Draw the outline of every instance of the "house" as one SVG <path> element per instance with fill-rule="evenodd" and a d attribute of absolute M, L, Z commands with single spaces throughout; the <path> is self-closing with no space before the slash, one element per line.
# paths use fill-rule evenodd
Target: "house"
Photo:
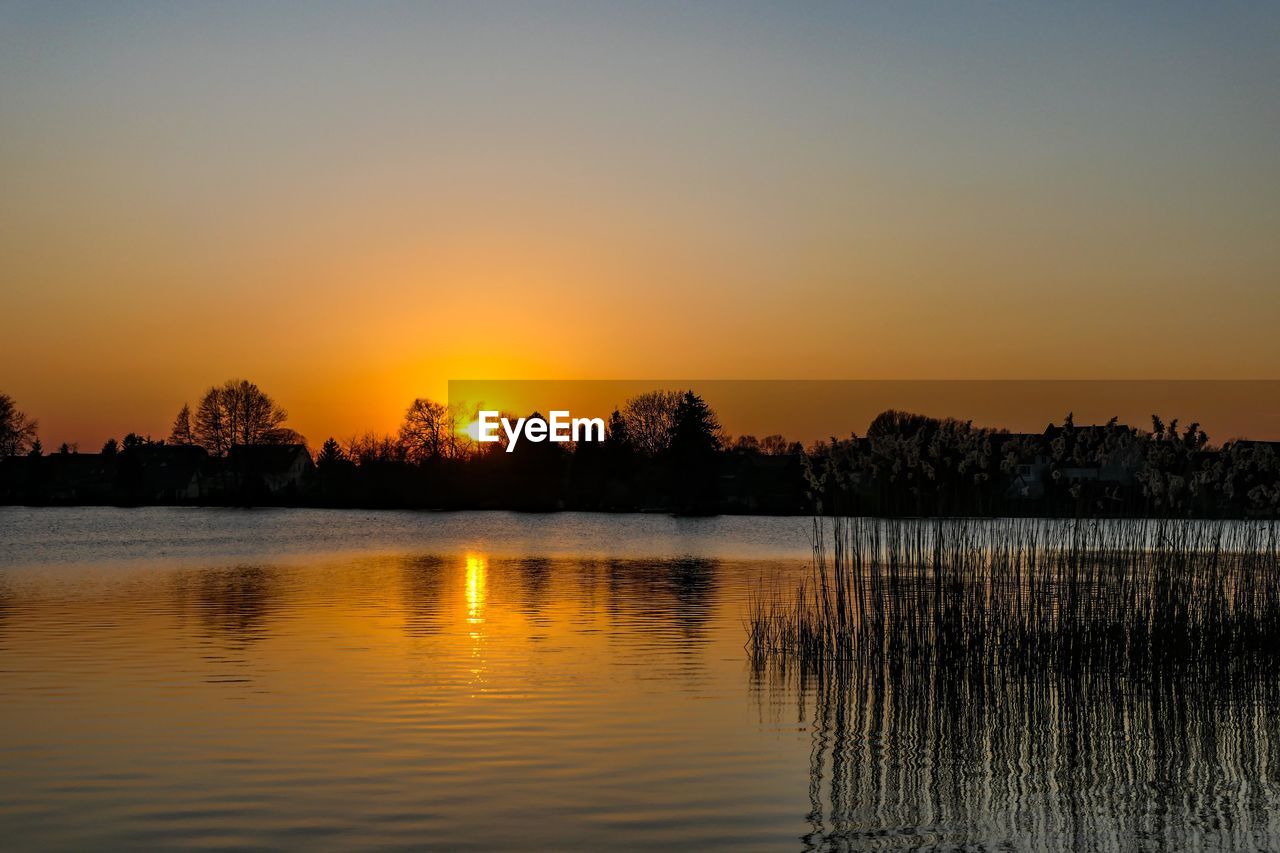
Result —
<path fill-rule="evenodd" d="M 300 494 L 310 486 L 315 470 L 314 463 L 306 446 L 301 444 L 282 444 L 278 445 L 237 445 L 232 448 L 227 459 L 227 469 L 241 493 L 263 493 L 273 496 L 290 496 Z"/>
<path fill-rule="evenodd" d="M 1135 429 L 1123 424 L 1110 423 L 1099 425 L 1048 426 L 1043 433 L 997 433 L 991 438 L 996 458 L 1010 479 L 1005 495 L 1012 499 L 1036 500 L 1045 496 L 1050 479 L 1055 478 L 1071 483 L 1096 482 L 1125 486 L 1133 486 L 1142 463 L 1142 452 Z"/>
<path fill-rule="evenodd" d="M 1130 486 L 1134 483 L 1142 463 L 1142 447 L 1136 440 L 1137 430 L 1124 424 L 1110 423 L 1102 425 L 1047 426 L 1043 438 L 1051 464 L 1056 465 L 1060 476 L 1070 482 L 1095 481 Z"/>
<path fill-rule="evenodd" d="M 1045 492 L 1045 483 L 1049 476 L 1050 462 L 1043 435 L 1035 433 L 1016 433 L 1000 432 L 992 435 L 990 439 L 996 462 L 1011 480 L 1004 495 L 1009 498 L 1032 500 L 1042 498 Z"/>

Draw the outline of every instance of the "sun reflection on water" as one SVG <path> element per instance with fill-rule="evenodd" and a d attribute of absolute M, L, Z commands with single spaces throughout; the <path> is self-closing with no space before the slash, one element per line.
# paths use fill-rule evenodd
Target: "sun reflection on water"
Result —
<path fill-rule="evenodd" d="M 488 559 L 482 555 L 468 554 L 466 558 L 466 596 L 468 612 L 468 623 L 474 626 L 484 623 L 484 610 L 487 592 Z M 473 628 L 472 637 L 476 636 L 477 632 Z"/>
<path fill-rule="evenodd" d="M 486 666 L 483 651 L 485 638 L 483 628 L 485 621 L 485 609 L 487 596 L 488 560 L 486 556 L 469 553 L 466 555 L 465 582 L 465 592 L 467 611 L 467 618 L 473 663 L 471 670 L 471 683 L 474 690 L 484 692 Z"/>

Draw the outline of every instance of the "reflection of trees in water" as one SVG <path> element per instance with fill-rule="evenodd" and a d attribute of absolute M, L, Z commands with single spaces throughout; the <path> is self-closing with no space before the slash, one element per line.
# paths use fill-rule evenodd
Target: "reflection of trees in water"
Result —
<path fill-rule="evenodd" d="M 625 633 L 640 633 L 656 641 L 676 640 L 684 647 L 705 637 L 719 590 L 719 562 L 692 558 L 643 560 L 556 559 L 531 557 L 514 559 L 485 559 L 487 609 L 496 614 L 520 614 L 535 629 L 596 630 L 602 616 Z M 458 616 L 444 604 L 465 593 L 466 574 L 457 557 L 426 555 L 402 558 L 400 566 L 404 629 L 408 635 L 426 637 L 458 627 L 450 622 Z"/>
<path fill-rule="evenodd" d="M 210 569 L 180 575 L 177 582 L 177 596 L 180 613 L 194 606 L 203 624 L 215 632 L 242 646 L 267 636 L 269 620 L 280 606 L 277 570 L 259 565 L 243 565 L 230 568 Z"/>
<path fill-rule="evenodd" d="M 552 561 L 545 558 L 527 558 L 516 561 L 515 565 L 520 581 L 523 600 L 520 610 L 535 624 L 544 627 L 550 623 L 543 613 L 546 604 L 553 567 Z"/>
<path fill-rule="evenodd" d="M 1241 668 L 1223 667 L 1215 678 L 1202 665 L 1184 668 L 1170 661 L 1141 672 L 1105 669 L 1064 670 L 1029 666 L 1014 674 L 983 665 L 958 668 L 944 657 L 913 662 L 859 659 L 808 667 L 781 659 L 759 662 L 755 673 L 765 689 L 794 689 L 812 732 L 808 849 L 829 850 L 898 848 L 1033 849 L 1280 849 L 1280 801 L 1270 769 L 1280 766 L 1280 732 L 1273 720 L 1280 705 L 1280 682 L 1274 661 L 1245 675 Z"/>
<path fill-rule="evenodd" d="M 432 555 L 408 557 L 403 562 L 401 574 L 405 632 L 411 636 L 423 637 L 436 634 L 441 630 L 442 614 L 442 600 L 445 589 L 449 565 L 444 558 Z"/>
<path fill-rule="evenodd" d="M 606 563 L 608 603 L 609 613 L 624 619 L 644 619 L 652 630 L 675 629 L 687 640 L 701 639 L 712 614 L 718 590 L 720 563 L 715 560 L 692 558 L 642 560 L 611 560 Z"/>
<path fill-rule="evenodd" d="M 685 558 L 666 561 L 666 586 L 672 605 L 672 617 L 689 635 L 702 634 L 710 617 L 716 591 L 718 562 L 706 559 Z"/>
<path fill-rule="evenodd" d="M 718 589 L 720 565 L 717 561 L 687 558 L 646 560 L 565 560 L 530 557 L 487 560 L 487 574 L 514 581 L 489 588 L 491 597 L 497 589 L 509 591 L 500 598 L 490 598 L 487 606 L 522 613 L 534 627 L 547 628 L 558 620 L 567 620 L 566 627 L 587 626 L 601 613 L 626 628 L 659 635 L 677 633 L 683 642 L 703 636 L 712 614 Z M 418 556 L 404 559 L 401 572 L 405 627 L 408 634 L 424 636 L 440 632 L 451 617 L 442 607 L 443 600 L 452 594 L 451 585 L 465 582 L 457 560 L 436 556 Z"/>

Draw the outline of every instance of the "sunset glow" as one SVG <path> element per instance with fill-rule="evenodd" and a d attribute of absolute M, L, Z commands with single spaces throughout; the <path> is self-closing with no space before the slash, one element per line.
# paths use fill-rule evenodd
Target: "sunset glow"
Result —
<path fill-rule="evenodd" d="M 4 389 L 41 421 L 46 446 L 69 440 L 91 448 L 128 431 L 164 435 L 176 410 L 214 383 L 243 375 L 270 391 L 308 441 L 393 429 L 414 397 L 443 398 L 448 378 L 582 378 L 695 375 L 722 378 L 1277 378 L 1279 365 L 1276 234 L 1280 227 L 1276 140 L 1274 14 L 1263 6 L 1220 14 L 1195 4 L 1168 4 L 1141 14 L 1106 5 L 999 12 L 833 7 L 803 15 L 717 4 L 671 6 L 650 18 L 636 9 L 554 4 L 491 15 L 471 6 L 156 7 L 145 17 L 114 7 L 37 4 L 7 8 L 0 27 L 0 175 L 7 201 L 0 215 L 1 359 L 9 365 Z"/>

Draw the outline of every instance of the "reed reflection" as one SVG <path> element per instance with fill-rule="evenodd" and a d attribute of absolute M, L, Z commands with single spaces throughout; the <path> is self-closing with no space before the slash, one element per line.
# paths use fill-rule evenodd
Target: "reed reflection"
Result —
<path fill-rule="evenodd" d="M 763 698 L 778 690 L 795 697 L 803 719 L 812 727 L 807 850 L 833 850 L 899 847 L 1062 850 L 1197 849 L 1280 849 L 1280 798 L 1273 769 L 1280 765 L 1280 687 L 1274 672 L 1226 682 L 1204 682 L 1158 664 L 1139 677 L 1112 671 L 1009 673 L 983 668 L 956 670 L 929 664 L 890 668 L 859 659 L 807 670 L 772 661 L 755 670 Z"/>
<path fill-rule="evenodd" d="M 1280 849 L 1280 792 L 1272 769 L 1280 765 L 1280 571 L 1274 526 L 1050 526 L 1012 522 L 984 526 L 979 538 L 964 524 L 858 522 L 837 528 L 831 557 L 818 550 L 814 575 L 790 602 L 760 599 L 752 617 L 753 678 L 758 699 L 770 708 L 793 699 L 812 732 L 807 850 L 911 848 L 1078 850 Z"/>

